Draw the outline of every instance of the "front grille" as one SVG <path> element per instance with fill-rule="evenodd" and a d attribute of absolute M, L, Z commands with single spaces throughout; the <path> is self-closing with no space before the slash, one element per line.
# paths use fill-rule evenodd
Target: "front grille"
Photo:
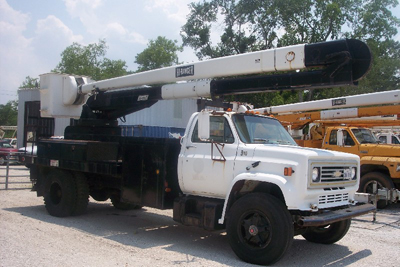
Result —
<path fill-rule="evenodd" d="M 308 188 L 321 188 L 344 187 L 349 186 L 356 185 L 359 175 L 358 170 L 358 166 L 357 162 L 340 162 L 333 163 L 325 162 L 311 162 L 310 167 L 308 183 Z"/>
<path fill-rule="evenodd" d="M 342 194 L 333 194 L 323 195 L 319 196 L 319 204 L 321 205 L 325 204 L 336 203 L 346 201 L 350 200 L 349 199 L 349 195 L 348 193 L 344 193 Z"/>
<path fill-rule="evenodd" d="M 346 173 L 349 169 L 348 167 L 338 166 L 323 166 L 321 169 L 321 182 L 323 183 L 336 182 L 343 181 L 347 181 L 350 179 L 349 178 L 345 176 L 345 171 Z"/>

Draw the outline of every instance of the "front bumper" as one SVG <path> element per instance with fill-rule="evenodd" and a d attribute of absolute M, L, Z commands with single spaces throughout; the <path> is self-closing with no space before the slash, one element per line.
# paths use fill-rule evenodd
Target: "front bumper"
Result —
<path fill-rule="evenodd" d="M 360 205 L 350 206 L 342 209 L 336 210 L 329 210 L 321 213 L 317 215 L 307 216 L 302 216 L 297 220 L 297 224 L 303 227 L 315 226 L 319 226 L 331 224 L 340 221 L 363 215 L 376 210 L 376 207 L 372 204 L 364 204 Z"/>

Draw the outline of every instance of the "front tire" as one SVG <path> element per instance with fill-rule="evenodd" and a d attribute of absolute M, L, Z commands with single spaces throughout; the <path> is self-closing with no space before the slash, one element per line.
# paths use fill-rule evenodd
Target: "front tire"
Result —
<path fill-rule="evenodd" d="M 249 263 L 265 265 L 274 263 L 280 259 L 288 249 L 293 241 L 294 233 L 292 219 L 284 204 L 276 198 L 270 195 L 259 193 L 251 193 L 237 200 L 231 208 L 229 214 L 227 221 L 227 229 L 228 239 L 232 249 L 239 258 Z"/>
<path fill-rule="evenodd" d="M 351 224 L 351 218 L 346 220 L 340 221 L 329 225 L 317 227 L 310 227 L 307 232 L 302 235 L 306 240 L 314 243 L 327 244 L 332 244 L 338 241 L 344 237 L 347 233 Z"/>
<path fill-rule="evenodd" d="M 380 189 L 385 188 L 389 189 L 394 188 L 394 184 L 390 178 L 390 177 L 382 173 L 378 172 L 371 172 L 362 176 L 361 179 L 359 189 L 358 191 L 361 192 L 373 194 L 373 186 L 374 182 L 377 182 L 377 188 Z M 381 209 L 385 208 L 388 204 L 387 204 L 386 200 L 378 200 L 377 204 L 377 208 Z"/>

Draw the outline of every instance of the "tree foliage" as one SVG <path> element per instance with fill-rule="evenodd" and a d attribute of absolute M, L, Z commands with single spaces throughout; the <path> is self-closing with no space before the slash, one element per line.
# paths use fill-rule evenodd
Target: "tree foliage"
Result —
<path fill-rule="evenodd" d="M 346 95 L 394 89 L 399 88 L 400 52 L 400 43 L 393 40 L 400 25 L 400 20 L 391 13 L 390 8 L 399 5 L 397 0 L 279 0 L 262 1 L 258 0 L 205 0 L 191 3 L 187 22 L 183 25 L 181 34 L 184 46 L 193 47 L 199 59 L 212 58 L 302 43 L 311 43 L 346 38 L 355 38 L 367 42 L 370 47 L 374 57 L 372 69 L 365 79 L 361 81 L 357 91 L 353 88 L 343 88 L 310 90 L 305 92 L 304 97 L 310 100 Z M 255 100 L 262 105 L 269 105 L 281 102 L 288 103 L 292 101 L 297 102 L 297 93 L 284 92 L 280 94 L 257 95 Z M 255 98 L 251 96 L 241 96 L 240 99 Z"/>
<path fill-rule="evenodd" d="M 107 49 L 106 41 L 103 39 L 96 43 L 90 44 L 86 46 L 76 43 L 74 43 L 66 48 L 61 54 L 61 60 L 60 62 L 53 71 L 58 72 L 79 75 L 91 76 L 94 80 L 99 80 L 121 76 L 128 74 L 127 69 L 126 62 L 122 60 L 112 60 L 105 57 Z"/>
<path fill-rule="evenodd" d="M 136 55 L 135 61 L 139 66 L 137 72 L 140 72 L 170 66 L 179 63 L 177 53 L 178 51 L 182 51 L 182 47 L 177 45 L 177 40 L 169 40 L 162 36 L 158 36 L 156 40 L 150 40 L 146 49 L 145 49 L 140 53 Z"/>
<path fill-rule="evenodd" d="M 19 88 L 23 88 L 27 89 L 32 88 L 37 88 L 39 87 L 39 83 L 38 78 L 33 78 L 29 76 L 27 76 L 20 86 L 19 87 Z"/>
<path fill-rule="evenodd" d="M 5 104 L 6 105 L 0 104 L 0 125 L 7 126 L 16 126 L 17 124 L 18 110 L 18 102 L 16 101 L 10 101 Z"/>

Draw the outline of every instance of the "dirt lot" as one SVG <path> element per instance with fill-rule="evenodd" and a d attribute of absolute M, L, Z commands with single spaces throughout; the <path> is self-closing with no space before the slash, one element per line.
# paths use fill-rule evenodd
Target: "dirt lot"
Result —
<path fill-rule="evenodd" d="M 231 250 L 224 232 L 209 232 L 196 228 L 179 225 L 172 220 L 172 211 L 163 211 L 147 208 L 134 211 L 123 211 L 115 210 L 110 202 L 97 202 L 90 198 L 88 213 L 80 217 L 58 218 L 48 215 L 44 207 L 42 198 L 36 197 L 36 193 L 29 190 L 30 185 L 27 176 L 10 179 L 28 184 L 9 184 L 9 190 L 4 190 L 4 184 L 0 184 L 0 266 L 147 266 L 254 266 L 240 261 Z M 307 242 L 301 237 L 296 237 L 292 246 L 284 258 L 274 266 L 400 266 L 400 203 L 377 213 L 377 222 L 372 223 L 372 215 L 367 215 L 353 220 L 352 226 L 345 238 L 333 245 L 320 245 Z M 10 171 L 12 175 L 27 175 L 27 169 Z M 0 169 L 0 176 L 5 176 L 5 169 Z M 0 182 L 4 182 L 5 178 L 1 177 Z"/>

